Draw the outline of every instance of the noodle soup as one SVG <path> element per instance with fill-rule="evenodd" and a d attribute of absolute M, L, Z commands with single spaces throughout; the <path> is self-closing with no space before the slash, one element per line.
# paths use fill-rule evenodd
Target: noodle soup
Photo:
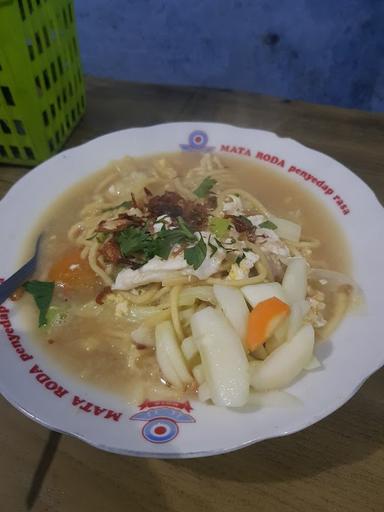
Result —
<path fill-rule="evenodd" d="M 178 399 L 185 394 L 222 406 L 241 406 L 251 400 L 253 392 L 284 388 L 312 361 L 315 342 L 330 335 L 345 313 L 353 295 L 353 290 L 347 277 L 341 278 L 339 272 L 349 272 L 348 252 L 340 229 L 324 206 L 306 190 L 275 171 L 230 157 L 180 153 L 133 160 L 128 157 L 109 166 L 65 193 L 46 214 L 38 227 L 45 235 L 38 269 L 22 300 L 30 305 L 29 326 L 36 334 L 36 342 L 56 361 L 77 378 L 123 396 L 129 402 L 137 403 L 146 398 Z M 33 299 L 40 308 L 40 328 Z"/>

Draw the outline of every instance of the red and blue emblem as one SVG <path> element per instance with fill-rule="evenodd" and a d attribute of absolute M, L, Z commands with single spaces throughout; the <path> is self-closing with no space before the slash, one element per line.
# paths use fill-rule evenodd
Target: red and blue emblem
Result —
<path fill-rule="evenodd" d="M 206 132 L 201 130 L 195 130 L 191 132 L 188 138 L 188 144 L 179 144 L 180 148 L 184 151 L 210 152 L 211 152 L 215 149 L 214 146 L 208 146 L 208 136 Z"/>
<path fill-rule="evenodd" d="M 189 414 L 182 411 L 184 408 L 188 413 L 193 409 L 188 401 L 184 403 L 179 402 L 157 401 L 152 402 L 147 400 L 139 406 L 141 410 L 130 418 L 132 420 L 146 421 L 142 429 L 142 434 L 145 439 L 150 442 L 159 444 L 168 442 L 172 440 L 178 435 L 179 431 L 178 423 L 194 423 L 195 419 Z"/>

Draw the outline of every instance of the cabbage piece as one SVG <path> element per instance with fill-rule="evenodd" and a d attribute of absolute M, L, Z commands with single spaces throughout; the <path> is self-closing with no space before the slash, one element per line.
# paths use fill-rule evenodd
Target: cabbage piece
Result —
<path fill-rule="evenodd" d="M 250 369 L 251 375 L 250 379 L 251 385 L 256 391 L 264 391 L 282 388 L 290 384 L 309 362 L 312 358 L 314 345 L 314 330 L 312 326 L 308 324 L 303 326 L 295 335 L 291 340 L 284 343 L 273 351 L 264 361 L 255 361 L 250 364 Z"/>
<path fill-rule="evenodd" d="M 322 366 L 321 362 L 318 360 L 316 356 L 313 356 L 309 362 L 304 368 L 307 371 L 315 370 L 321 368 Z"/>
<path fill-rule="evenodd" d="M 310 307 L 309 303 L 306 300 L 302 301 L 296 302 L 291 305 L 290 315 L 288 319 L 288 326 L 286 339 L 289 340 L 295 335 L 302 325 L 305 317 L 309 311 Z"/>
<path fill-rule="evenodd" d="M 204 371 L 202 364 L 198 364 L 192 369 L 192 373 L 197 383 L 200 385 L 204 382 L 205 382 L 205 378 Z"/>
<path fill-rule="evenodd" d="M 292 257 L 288 259 L 287 268 L 284 275 L 282 283 L 282 287 L 290 305 L 295 302 L 304 301 L 307 293 L 307 281 L 308 265 L 306 261 L 303 257 Z"/>
<path fill-rule="evenodd" d="M 191 336 L 184 339 L 181 344 L 181 349 L 184 356 L 187 361 L 191 360 L 198 354 L 198 350 L 194 340 L 192 336 Z"/>
<path fill-rule="evenodd" d="M 249 375 L 247 358 L 240 338 L 229 322 L 221 312 L 211 307 L 207 307 L 193 314 L 191 321 L 192 332 L 198 347 L 207 383 L 209 387 L 211 398 L 215 405 L 233 407 L 238 407 L 243 405 L 247 402 L 249 394 Z"/>
<path fill-rule="evenodd" d="M 288 304 L 288 300 L 284 291 L 280 283 L 274 282 L 272 283 L 263 283 L 252 285 L 248 285 L 241 288 L 241 290 L 249 304 L 254 307 L 259 303 L 268 299 L 275 297 Z"/>
<path fill-rule="evenodd" d="M 224 314 L 238 334 L 243 342 L 244 343 L 245 341 L 249 311 L 243 295 L 239 289 L 221 285 L 213 285 L 213 292 L 219 305 L 223 311 Z"/>
<path fill-rule="evenodd" d="M 144 346 L 149 347 L 154 347 L 155 343 L 155 333 L 153 328 L 149 326 L 145 325 L 141 325 L 131 332 L 131 337 L 135 344 Z"/>
<path fill-rule="evenodd" d="M 302 227 L 300 225 L 291 221 L 290 220 L 273 216 L 269 216 L 269 220 L 275 224 L 277 228 L 276 233 L 279 237 L 293 242 L 297 242 L 300 240 Z"/>
<path fill-rule="evenodd" d="M 177 342 L 175 334 L 172 325 L 170 321 L 164 321 L 156 326 L 155 332 L 156 342 L 156 357 L 161 370 L 166 380 L 177 387 L 182 387 L 183 384 L 187 384 L 193 381 L 192 377 L 186 365 L 182 354 Z"/>
<path fill-rule="evenodd" d="M 186 287 L 181 290 L 178 300 L 179 306 L 191 306 L 198 300 L 205 302 L 208 302 L 212 304 L 216 303 L 215 297 L 211 286 L 195 286 L 193 287 Z"/>

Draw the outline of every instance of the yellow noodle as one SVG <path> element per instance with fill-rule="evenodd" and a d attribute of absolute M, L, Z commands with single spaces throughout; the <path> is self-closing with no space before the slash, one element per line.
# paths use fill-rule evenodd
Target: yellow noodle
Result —
<path fill-rule="evenodd" d="M 88 257 L 88 261 L 90 266 L 94 271 L 102 280 L 106 286 L 108 286 L 112 285 L 113 281 L 103 269 L 97 264 L 97 259 L 96 261 L 97 255 L 98 246 L 97 242 L 94 242 L 90 248 L 89 251 Z"/>
<path fill-rule="evenodd" d="M 174 178 L 172 182 L 177 192 L 183 196 L 188 198 L 188 199 L 192 200 L 196 199 L 196 195 L 195 197 L 192 192 L 182 184 L 179 178 Z"/>
<path fill-rule="evenodd" d="M 174 329 L 179 342 L 183 341 L 184 335 L 179 314 L 179 309 L 178 300 L 182 286 L 178 285 L 172 288 L 170 294 L 170 303 L 171 317 Z"/>
<path fill-rule="evenodd" d="M 95 190 L 96 194 L 97 193 L 101 192 L 104 188 L 112 182 L 112 180 L 116 179 L 116 175 L 114 175 L 113 170 L 110 175 L 109 175 L 99 183 Z"/>
<path fill-rule="evenodd" d="M 170 290 L 170 288 L 166 286 L 164 286 L 158 290 L 152 299 L 153 302 L 160 300 L 158 299 L 163 299 L 163 296 L 169 294 Z"/>
<path fill-rule="evenodd" d="M 162 284 L 164 286 L 174 286 L 178 285 L 191 284 L 200 280 L 193 276 L 177 277 L 175 276 L 174 278 L 170 278 L 163 281 Z"/>
<path fill-rule="evenodd" d="M 288 247 L 303 248 L 318 248 L 320 245 L 320 241 L 317 239 L 311 238 L 307 238 L 309 239 L 303 239 L 297 242 L 296 242 L 285 240 L 285 242 Z"/>
<path fill-rule="evenodd" d="M 271 267 L 265 254 L 262 250 L 261 247 L 256 244 L 251 242 L 247 242 L 247 247 L 251 249 L 254 253 L 258 255 L 260 259 L 260 262 L 263 268 L 263 272 L 265 272 L 267 280 L 273 282 L 274 280 L 273 273 Z M 256 267 L 259 273 L 261 273 L 259 269 L 256 264 Z"/>
<path fill-rule="evenodd" d="M 167 320 L 171 318 L 171 313 L 170 309 L 168 309 L 161 312 L 155 314 L 149 317 L 143 321 L 143 324 L 150 327 L 154 327 L 160 322 Z"/>
<path fill-rule="evenodd" d="M 80 254 L 81 259 L 86 259 L 88 256 L 90 251 L 90 247 L 88 246 L 84 246 L 80 253 Z M 97 262 L 96 263 L 97 265 Z"/>
<path fill-rule="evenodd" d="M 263 266 L 263 270 L 256 276 L 243 279 L 234 280 L 215 278 L 209 278 L 201 284 L 207 283 L 205 284 L 220 284 L 226 286 L 236 287 L 240 287 L 248 285 L 262 283 L 266 279 L 267 273 L 265 268 Z"/>
<path fill-rule="evenodd" d="M 67 236 L 70 241 L 72 242 L 76 242 L 83 230 L 83 225 L 80 223 L 79 223 L 72 225 L 68 232 Z"/>
<path fill-rule="evenodd" d="M 269 216 L 269 213 L 265 206 L 257 199 L 249 193 L 239 188 L 231 188 L 221 192 L 218 196 L 218 206 L 217 210 L 221 212 L 225 198 L 229 195 L 237 195 L 241 198 L 243 198 L 257 211 L 266 216 Z"/>
<path fill-rule="evenodd" d="M 138 288 L 135 289 L 142 292 L 137 295 L 129 291 L 122 291 L 123 296 L 130 302 L 134 304 L 147 305 L 153 302 L 154 297 L 159 290 L 160 286 L 159 284 L 151 284 L 153 285 L 148 285 L 140 289 Z"/>

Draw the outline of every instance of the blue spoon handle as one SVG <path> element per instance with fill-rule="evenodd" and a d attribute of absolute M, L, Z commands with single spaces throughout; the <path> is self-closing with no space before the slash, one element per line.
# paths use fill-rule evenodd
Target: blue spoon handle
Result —
<path fill-rule="evenodd" d="M 0 305 L 18 288 L 32 275 L 36 268 L 37 262 L 37 258 L 41 239 L 42 235 L 40 235 L 37 241 L 34 256 L 25 264 L 17 271 L 10 277 L 3 282 L 0 286 Z"/>

